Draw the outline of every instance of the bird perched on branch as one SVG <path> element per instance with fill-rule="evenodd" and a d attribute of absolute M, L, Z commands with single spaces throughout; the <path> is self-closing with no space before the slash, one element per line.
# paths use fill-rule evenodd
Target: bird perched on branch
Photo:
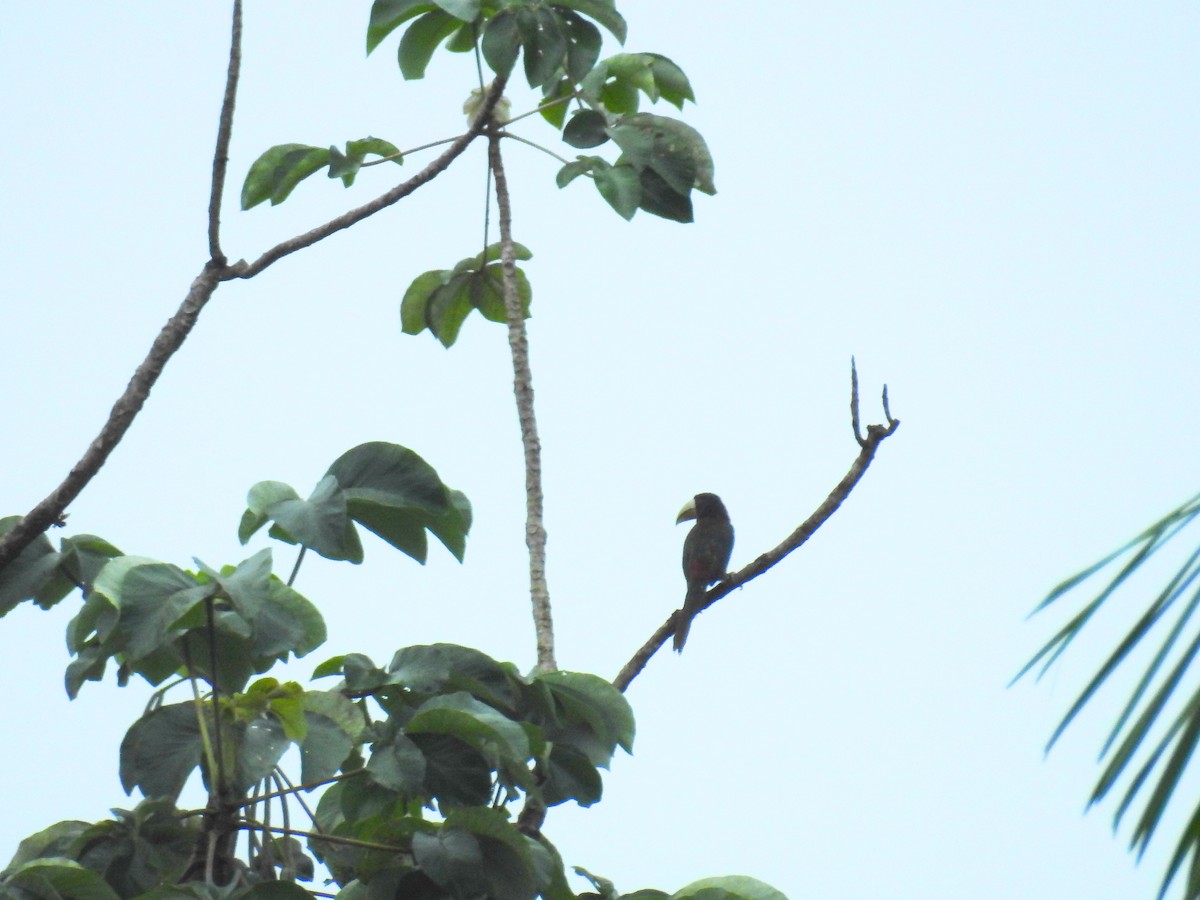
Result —
<path fill-rule="evenodd" d="M 675 652 L 682 651 L 687 638 L 691 622 L 702 606 L 708 586 L 720 580 L 725 576 L 734 541 L 734 530 L 727 512 L 720 498 L 713 493 L 699 493 L 679 512 L 676 524 L 692 518 L 696 521 L 685 539 L 682 561 L 687 587 L 684 605 L 678 617 L 673 645 Z"/>

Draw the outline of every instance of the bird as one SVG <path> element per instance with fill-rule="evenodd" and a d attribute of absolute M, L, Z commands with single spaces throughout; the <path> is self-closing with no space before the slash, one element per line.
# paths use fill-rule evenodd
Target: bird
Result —
<path fill-rule="evenodd" d="M 696 521 L 685 539 L 682 557 L 682 565 L 687 585 L 687 591 L 683 607 L 678 615 L 673 645 L 675 652 L 681 652 L 685 644 L 692 619 L 701 610 L 708 587 L 725 577 L 734 542 L 734 530 L 724 504 L 715 493 L 699 493 L 679 513 L 675 524 L 692 519 Z"/>

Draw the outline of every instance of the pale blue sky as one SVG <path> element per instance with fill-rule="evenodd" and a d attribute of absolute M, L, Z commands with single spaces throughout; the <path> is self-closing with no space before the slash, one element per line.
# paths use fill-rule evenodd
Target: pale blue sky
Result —
<path fill-rule="evenodd" d="M 696 199 L 697 224 L 618 219 L 583 180 L 557 191 L 553 159 L 509 144 L 516 238 L 534 250 L 532 353 L 545 456 L 550 580 L 563 667 L 611 676 L 683 597 L 675 512 L 697 490 L 720 492 L 737 526 L 736 566 L 773 546 L 822 500 L 855 457 L 847 415 L 848 357 L 858 356 L 868 422 L 883 380 L 902 425 L 844 509 L 799 554 L 700 617 L 683 656 L 659 655 L 628 692 L 640 727 L 633 757 L 617 759 L 599 807 L 553 810 L 546 828 L 567 861 L 614 879 L 621 889 L 674 888 L 708 874 L 751 873 L 796 898 L 923 900 L 1153 897 L 1168 848 L 1155 845 L 1138 868 L 1109 831 L 1110 806 L 1081 816 L 1105 719 L 1092 715 L 1044 762 L 1042 743 L 1121 620 L 1037 690 L 1004 686 L 1058 619 L 1023 620 L 1043 592 L 1194 492 L 1200 139 L 1196 56 L 1200 11 L 1194 4 L 895 3 L 722 5 L 663 0 L 620 6 L 631 25 L 627 49 L 664 52 L 689 74 L 700 103 L 685 114 L 710 142 L 720 194 Z M 448 174 L 395 208 L 216 296 L 113 459 L 71 511 L 70 531 L 100 533 L 127 551 L 175 562 L 235 563 L 266 543 L 236 544 L 246 488 L 270 477 L 307 491 L 342 450 L 375 438 L 410 445 L 476 505 L 465 566 L 436 549 L 425 569 L 370 539 L 363 567 L 309 560 L 296 586 L 324 610 L 330 642 L 289 671 L 302 678 L 322 658 L 356 649 L 383 661 L 404 644 L 452 640 L 529 667 L 534 647 L 526 597 L 520 453 L 504 329 L 473 318 L 453 349 L 399 333 L 398 302 L 412 276 L 478 252 L 484 159 L 476 147 Z M 13 6 L 0 33 L 0 104 L 5 116 L 0 234 L 3 442 L 0 515 L 28 510 L 72 465 L 204 261 L 208 173 L 225 63 L 228 3 L 126 2 Z M 425 161 L 364 172 L 353 191 L 318 177 L 276 209 L 236 210 L 241 177 L 260 151 L 284 141 L 325 145 L 373 134 L 407 148 L 456 133 L 475 73 L 470 57 L 436 56 L 426 82 L 401 82 L 392 39 L 364 62 L 366 3 L 249 3 L 223 244 L 232 258 L 248 257 L 378 193 Z M 69 600 L 50 615 L 22 607 L 2 621 L 5 803 L 0 856 L 41 826 L 133 804 L 116 781 L 117 745 L 150 689 L 89 684 L 72 704 L 60 688 Z M 552 130 L 530 119 L 521 133 L 554 146 Z M 514 111 L 534 100 L 517 86 Z"/>

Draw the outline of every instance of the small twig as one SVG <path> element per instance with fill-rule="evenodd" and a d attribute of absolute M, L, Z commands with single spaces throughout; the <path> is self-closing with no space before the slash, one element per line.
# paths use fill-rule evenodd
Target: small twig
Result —
<path fill-rule="evenodd" d="M 262 794 L 259 798 L 260 801 L 268 800 L 280 797 L 293 796 L 301 805 L 309 815 L 313 815 L 304 801 L 299 795 L 302 792 L 310 792 L 324 786 L 330 785 L 363 773 L 365 769 L 361 768 L 345 773 L 341 773 L 326 779 L 294 786 L 280 770 L 280 774 L 288 787 L 269 793 Z"/>
<path fill-rule="evenodd" d="M 524 312 L 517 286 L 511 224 L 511 209 L 506 176 L 500 151 L 500 135 L 493 125 L 489 137 L 489 162 L 495 181 L 498 211 L 505 307 L 514 373 L 514 385 L 525 457 L 527 506 L 526 539 L 530 560 L 530 588 L 537 649 L 537 666 L 540 671 L 556 670 L 552 616 L 545 570 L 546 533 L 543 520 L 543 496 L 541 478 L 541 448 L 534 412 L 534 398 Z"/>
<path fill-rule="evenodd" d="M 226 258 L 220 247 L 220 213 L 228 164 L 234 109 L 240 69 L 242 28 L 242 0 L 234 0 L 232 19 L 232 32 L 226 86 L 219 119 L 218 132 L 213 162 L 212 181 L 208 213 L 208 234 L 210 258 L 217 264 L 224 265 Z"/>
<path fill-rule="evenodd" d="M 550 108 L 568 103 L 579 95 L 577 91 L 570 94 L 539 105 L 535 108 L 498 123 L 499 127 L 505 128 L 510 125 L 525 118 L 538 114 Z"/>
<path fill-rule="evenodd" d="M 855 358 L 852 356 L 851 362 L 852 366 L 852 392 L 850 408 L 851 408 L 852 429 L 856 440 L 860 446 L 864 446 L 864 439 L 861 433 L 859 403 L 858 381 Z"/>
<path fill-rule="evenodd" d="M 286 583 L 288 587 L 292 587 L 300 569 L 302 562 L 305 557 L 307 546 L 302 544 L 292 570 Z"/>
<path fill-rule="evenodd" d="M 402 161 L 405 157 L 424 150 L 452 143 L 462 136 L 455 136 L 457 137 L 446 138 L 424 144 L 419 146 L 377 159 L 363 162 L 360 167 L 365 168 L 394 161 L 398 159 Z"/>
<path fill-rule="evenodd" d="M 406 849 L 401 846 L 385 844 L 341 836 L 293 829 L 289 831 L 280 828 L 265 826 L 259 823 L 243 820 L 238 823 L 241 830 L 256 830 L 270 833 L 304 837 L 334 844 L 393 852 L 402 852 Z"/>
<path fill-rule="evenodd" d="M 283 257 L 309 246 L 339 231 L 350 227 L 406 197 L 441 173 L 488 127 L 493 109 L 501 97 L 505 83 L 505 78 L 496 78 L 493 83 L 473 123 L 465 133 L 456 138 L 448 149 L 413 177 L 365 204 L 349 211 L 303 234 L 284 241 L 264 253 L 253 263 L 242 262 L 228 267 L 222 272 L 222 280 L 253 277 Z"/>
<path fill-rule="evenodd" d="M 900 423 L 887 412 L 887 425 L 869 424 L 866 437 L 860 439 L 861 449 L 850 469 L 818 508 L 780 544 L 709 590 L 701 610 L 706 609 L 726 595 L 767 571 L 805 543 L 838 509 L 867 471 L 881 443 L 896 431 Z M 624 692 L 653 655 L 675 632 L 677 610 L 662 624 L 614 678 L 613 685 Z M 858 407 L 857 375 L 852 366 L 852 382 L 853 386 L 852 415 L 856 416 Z"/>
<path fill-rule="evenodd" d="M 499 136 L 511 139 L 527 145 L 548 155 L 565 165 L 572 162 L 561 156 L 549 149 L 535 142 L 513 133 L 506 131 L 500 131 Z"/>

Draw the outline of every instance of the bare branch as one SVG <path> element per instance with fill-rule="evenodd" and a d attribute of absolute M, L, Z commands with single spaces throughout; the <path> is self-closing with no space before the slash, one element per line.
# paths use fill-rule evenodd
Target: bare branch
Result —
<path fill-rule="evenodd" d="M 96 474 L 120 441 L 142 407 L 166 364 L 191 331 L 201 310 L 211 297 L 219 282 L 221 267 L 210 261 L 193 282 L 179 309 L 164 326 L 154 341 L 147 356 L 135 372 L 122 395 L 115 403 L 102 429 L 60 485 L 36 506 L 18 523 L 0 538 L 0 569 L 10 562 L 38 535 L 55 523 L 61 523 L 64 511 Z"/>
<path fill-rule="evenodd" d="M 234 108 L 240 71 L 242 27 L 242 0 L 234 0 L 232 19 L 232 32 L 226 86 L 219 121 L 217 139 L 213 162 L 213 168 L 208 215 L 208 234 L 210 258 L 222 266 L 227 260 L 220 247 L 220 213 L 229 158 L 228 153 L 231 137 Z"/>
<path fill-rule="evenodd" d="M 896 431 L 900 423 L 887 412 L 887 426 L 874 424 L 868 426 L 866 438 L 859 437 L 857 426 L 855 430 L 861 446 L 860 452 L 849 470 L 817 509 L 781 543 L 708 591 L 701 610 L 706 609 L 726 595 L 767 571 L 805 543 L 838 509 L 867 471 L 881 443 Z M 680 611 L 676 610 L 653 634 L 614 678 L 613 685 L 624 692 L 657 651 L 675 633 L 675 624 Z M 857 416 L 858 405 L 857 374 L 852 365 L 852 415 Z"/>
<path fill-rule="evenodd" d="M 406 197 L 444 171 L 488 126 L 493 109 L 501 97 L 505 83 L 505 78 L 497 78 L 493 82 L 476 118 L 468 130 L 453 141 L 445 151 L 414 176 L 364 205 L 351 210 L 305 233 L 284 241 L 267 251 L 252 263 L 240 262 L 229 267 L 222 277 L 226 279 L 253 277 L 283 257 L 309 246 L 339 231 L 350 227 Z"/>
<path fill-rule="evenodd" d="M 489 139 L 489 164 L 495 180 L 499 222 L 505 307 L 514 373 L 514 385 L 525 458 L 527 506 L 526 538 L 530 559 L 530 587 L 537 648 L 537 667 L 542 671 L 556 670 L 552 616 L 545 570 L 546 533 L 543 520 L 543 496 L 541 478 L 541 450 L 534 411 L 534 399 L 524 312 L 517 288 L 511 224 L 511 208 L 507 182 L 500 151 L 500 135 L 493 125 Z"/>

